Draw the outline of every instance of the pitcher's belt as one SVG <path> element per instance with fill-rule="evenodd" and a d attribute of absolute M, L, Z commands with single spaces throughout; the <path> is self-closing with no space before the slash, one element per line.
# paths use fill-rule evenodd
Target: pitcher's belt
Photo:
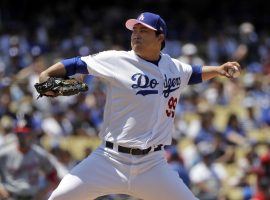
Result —
<path fill-rule="evenodd" d="M 147 149 L 131 148 L 125 147 L 118 145 L 118 152 L 125 153 L 133 155 L 145 155 L 149 153 L 151 151 L 152 147 L 147 148 Z M 107 141 L 106 140 L 105 145 L 106 147 L 112 149 L 113 149 L 114 143 Z M 157 151 L 161 150 L 163 145 L 161 144 L 159 145 L 153 149 L 155 150 L 153 151 Z"/>

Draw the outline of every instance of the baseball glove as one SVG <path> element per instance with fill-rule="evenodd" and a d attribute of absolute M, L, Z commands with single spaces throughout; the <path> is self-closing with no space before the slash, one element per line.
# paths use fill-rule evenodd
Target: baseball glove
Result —
<path fill-rule="evenodd" d="M 48 80 L 42 83 L 36 83 L 34 86 L 39 94 L 40 95 L 36 98 L 39 98 L 43 96 L 51 97 L 62 96 L 69 96 L 77 94 L 81 92 L 84 92 L 88 90 L 88 88 L 87 84 L 84 83 L 77 80 L 73 78 L 68 78 L 66 79 L 62 78 L 50 77 Z M 50 91 L 55 95 L 51 95 L 45 94 Z"/>

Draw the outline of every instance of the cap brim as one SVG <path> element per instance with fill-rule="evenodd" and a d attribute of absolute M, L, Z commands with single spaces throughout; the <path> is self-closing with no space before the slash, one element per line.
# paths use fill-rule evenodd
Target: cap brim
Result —
<path fill-rule="evenodd" d="M 139 23 L 140 24 L 141 24 L 146 27 L 155 31 L 157 31 L 157 29 L 155 29 L 155 28 L 151 26 L 136 19 L 130 19 L 126 21 L 125 25 L 127 29 L 132 30 L 133 30 L 134 25 Z"/>

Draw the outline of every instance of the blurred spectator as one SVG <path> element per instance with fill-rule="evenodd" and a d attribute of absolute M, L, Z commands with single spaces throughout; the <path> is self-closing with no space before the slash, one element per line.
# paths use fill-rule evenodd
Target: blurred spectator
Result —
<path fill-rule="evenodd" d="M 171 145 L 173 146 L 167 146 L 165 149 L 166 154 L 166 158 L 168 163 L 171 167 L 171 168 L 177 172 L 179 176 L 183 181 L 186 185 L 188 187 L 190 187 L 190 180 L 188 172 L 185 168 L 184 165 L 183 160 L 179 154 L 176 145 Z"/>
<path fill-rule="evenodd" d="M 186 141 L 188 144 L 184 147 L 181 148 L 181 155 L 183 159 L 183 163 L 185 167 L 189 172 L 191 168 L 200 161 L 200 156 L 196 147 L 196 145 L 194 141 L 190 139 L 186 140 Z"/>
<path fill-rule="evenodd" d="M 212 157 L 213 161 L 218 162 L 216 163 L 221 163 L 225 164 L 230 163 L 234 156 L 234 149 L 233 149 L 228 145 L 226 140 L 223 135 L 222 132 L 217 131 L 213 133 L 213 139 L 212 144 L 214 151 L 213 149 Z"/>
<path fill-rule="evenodd" d="M 214 138 L 214 134 L 216 131 L 216 127 L 215 127 L 213 122 L 215 115 L 213 111 L 211 110 L 210 110 L 203 112 L 199 113 L 200 115 L 200 121 L 201 126 L 197 135 L 195 139 L 195 142 L 198 143 L 202 141 L 213 142 Z"/>
<path fill-rule="evenodd" d="M 236 145 L 248 145 L 248 142 L 246 137 L 246 133 L 244 129 L 242 127 L 237 115 L 233 113 L 229 115 L 225 131 L 224 132 L 226 139 L 230 142 Z"/>
<path fill-rule="evenodd" d="M 213 120 L 215 116 L 213 111 L 211 110 L 205 110 L 207 111 L 202 111 L 198 113 L 199 115 L 199 119 L 196 119 L 192 120 L 189 126 L 187 133 L 191 138 L 194 138 L 194 141 L 197 143 L 201 141 L 205 141 L 212 142 L 214 137 L 214 133 L 216 132 L 216 128 L 214 125 Z"/>
<path fill-rule="evenodd" d="M 214 35 L 211 35 L 208 40 L 207 43 L 207 52 L 209 60 L 211 65 L 217 65 L 218 63 L 222 63 L 226 61 L 231 59 L 237 47 L 237 43 L 234 38 L 233 38 L 228 34 L 226 32 L 218 31 L 219 32 Z"/>
<path fill-rule="evenodd" d="M 2 147 L 3 149 L 5 145 L 8 145 L 14 143 L 14 142 L 16 139 L 16 138 L 12 131 L 13 131 L 14 123 L 13 119 L 9 116 L 7 115 L 3 115 L 0 120 L 0 150 Z"/>
<path fill-rule="evenodd" d="M 256 168 L 253 169 L 253 174 L 254 172 L 257 176 L 257 184 L 256 191 L 252 199 L 253 200 L 266 200 L 270 199 L 270 151 L 266 152 L 268 153 L 263 154 L 260 158 L 260 165 Z"/>
<path fill-rule="evenodd" d="M 261 61 L 260 60 L 258 46 L 259 48 L 258 41 L 258 36 L 256 32 L 255 33 L 255 28 L 253 24 L 250 22 L 244 22 L 239 25 L 239 41 L 240 43 L 234 54 L 233 58 L 241 63 L 243 67 L 247 67 L 250 65 L 258 64 L 257 63 Z"/>
<path fill-rule="evenodd" d="M 66 136 L 71 135 L 73 131 L 73 127 L 70 121 L 67 117 L 64 111 L 65 108 L 61 107 L 59 103 L 57 102 L 56 102 L 52 111 L 52 114 L 53 115 L 49 116 L 43 120 L 41 126 L 44 132 L 49 135 L 57 137 Z"/>
<path fill-rule="evenodd" d="M 263 127 L 264 126 L 269 126 L 270 124 L 270 99 L 269 82 L 269 77 L 267 76 L 254 76 L 254 78 L 251 83 L 247 86 L 246 90 L 247 94 L 246 93 L 246 98 L 250 98 L 254 103 L 258 109 L 259 111 L 259 119 L 261 122 Z"/>
<path fill-rule="evenodd" d="M 33 144 L 34 134 L 30 128 L 25 126 L 22 127 L 18 126 L 15 130 L 17 138 L 17 142 L 1 148 L 0 157 L 0 175 L 1 173 L 0 195 L 1 199 L 10 197 L 15 200 L 19 199 L 40 200 L 47 198 L 47 193 L 58 184 L 59 178 L 57 174 L 57 170 L 50 159 L 51 155 L 39 146 Z"/>
<path fill-rule="evenodd" d="M 188 43 L 182 46 L 182 55 L 179 57 L 177 59 L 182 62 L 187 63 L 191 65 L 203 65 L 204 63 L 203 59 L 202 58 L 198 56 L 198 50 L 194 43 Z"/>
<path fill-rule="evenodd" d="M 50 152 L 53 156 L 54 155 L 61 164 L 64 167 L 61 170 L 62 174 L 66 173 L 78 163 L 73 157 L 69 151 L 61 148 L 62 147 L 56 146 L 50 150 Z"/>
<path fill-rule="evenodd" d="M 193 184 L 193 190 L 196 195 L 197 196 L 202 200 L 214 200 L 218 199 L 219 195 L 219 191 L 222 185 L 222 181 L 224 181 L 227 176 L 226 170 L 225 169 L 223 165 L 213 162 L 212 154 L 214 151 L 213 145 L 212 147 L 211 143 L 210 143 L 203 141 L 197 144 L 198 150 L 199 153 L 201 157 L 201 161 L 197 163 L 194 167 L 191 168 L 190 173 L 190 177 L 191 181 Z"/>
<path fill-rule="evenodd" d="M 217 79 L 214 79 L 209 82 L 209 87 L 205 90 L 204 95 L 206 99 L 207 99 L 210 104 L 215 105 L 219 105 L 224 106 L 228 105 L 229 101 L 229 97 L 226 92 L 224 85 L 224 83 Z"/>
<path fill-rule="evenodd" d="M 256 105 L 252 98 L 246 98 L 243 103 L 243 109 L 244 107 L 246 112 L 245 117 L 244 116 L 241 120 L 242 126 L 245 132 L 247 132 L 247 133 L 253 130 L 257 130 L 261 128 L 262 128 L 263 124 L 262 121 L 260 121 L 258 114 L 256 111 Z"/>

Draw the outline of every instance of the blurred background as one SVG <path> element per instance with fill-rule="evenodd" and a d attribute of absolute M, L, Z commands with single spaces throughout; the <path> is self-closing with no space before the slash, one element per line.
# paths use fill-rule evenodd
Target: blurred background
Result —
<path fill-rule="evenodd" d="M 90 88 L 89 92 L 71 97 L 61 97 L 52 99 L 44 98 L 36 100 L 37 94 L 33 86 L 38 80 L 39 73 L 54 63 L 63 59 L 78 56 L 84 56 L 111 49 L 122 50 L 130 50 L 130 31 L 125 28 L 124 23 L 129 18 L 136 18 L 143 10 L 160 14 L 168 25 L 168 35 L 164 52 L 181 61 L 191 64 L 219 65 L 227 61 L 237 60 L 241 65 L 243 70 L 240 77 L 231 81 L 224 78 L 217 78 L 205 83 L 187 87 L 181 96 L 175 120 L 175 129 L 173 133 L 173 145 L 166 147 L 166 156 L 170 164 L 199 199 L 208 200 L 263 200 L 270 199 L 270 23 L 269 7 L 265 1 L 237 1 L 229 0 L 225 1 L 165 0 L 112 0 L 101 5 L 99 1 L 64 1 L 0 0 L 0 150 L 15 142 L 14 129 L 20 123 L 30 127 L 35 136 L 35 144 L 42 147 L 56 158 L 61 167 L 62 175 L 87 156 L 99 145 L 100 141 L 97 136 L 101 126 L 106 88 L 99 80 L 91 76 L 84 77 Z M 98 199 L 135 199 L 132 197 L 112 194 Z"/>

